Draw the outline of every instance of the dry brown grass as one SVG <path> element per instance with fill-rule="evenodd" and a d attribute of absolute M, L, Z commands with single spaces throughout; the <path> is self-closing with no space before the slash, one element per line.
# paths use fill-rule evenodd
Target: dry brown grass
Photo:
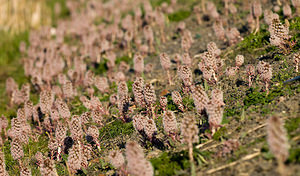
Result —
<path fill-rule="evenodd" d="M 0 30 L 9 31 L 13 32 L 14 33 L 18 33 L 30 28 L 37 28 L 42 25 L 47 25 L 51 24 L 51 14 L 50 10 L 46 5 L 46 1 L 44 0 L 0 0 Z"/>

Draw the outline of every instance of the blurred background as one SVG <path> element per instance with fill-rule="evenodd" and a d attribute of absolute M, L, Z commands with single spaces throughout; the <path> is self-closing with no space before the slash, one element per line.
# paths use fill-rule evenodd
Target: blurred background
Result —
<path fill-rule="evenodd" d="M 11 76 L 15 78 L 18 83 L 23 83 L 28 81 L 24 74 L 22 63 L 20 60 L 22 57 L 19 50 L 20 43 L 24 43 L 28 46 L 29 31 L 31 30 L 38 29 L 42 26 L 56 26 L 57 19 L 64 18 L 68 18 L 69 14 L 68 8 L 66 6 L 66 0 L 0 0 L 0 107 L 0 112 L 5 106 L 7 97 L 5 95 L 5 81 L 7 77 Z"/>

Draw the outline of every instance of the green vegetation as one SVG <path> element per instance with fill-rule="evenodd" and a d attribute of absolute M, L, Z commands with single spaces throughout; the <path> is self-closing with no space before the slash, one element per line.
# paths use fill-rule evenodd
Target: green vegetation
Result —
<path fill-rule="evenodd" d="M 118 57 L 116 60 L 116 64 L 120 64 L 121 61 L 123 61 L 127 63 L 128 64 L 133 64 L 133 59 L 131 57 L 124 55 L 126 56 Z M 133 52 L 132 55 L 134 55 Z"/>
<path fill-rule="evenodd" d="M 0 31 L 1 40 L 0 41 L 0 67 L 10 65 L 14 63 L 20 63 L 15 61 L 19 58 L 20 58 L 21 55 L 19 51 L 19 46 L 21 41 L 23 41 L 27 43 L 28 45 L 28 38 L 29 32 L 25 32 L 17 34 L 12 34 L 8 32 L 2 31 Z"/>
<path fill-rule="evenodd" d="M 300 17 L 295 17 L 290 24 L 290 30 L 298 30 L 299 32 L 300 28 Z"/>
<path fill-rule="evenodd" d="M 179 152 L 165 152 L 163 153 L 158 157 L 150 160 L 153 166 L 155 171 L 155 175 L 162 175 L 166 176 L 177 175 L 185 175 L 190 174 L 183 171 L 190 168 L 190 164 L 189 160 L 188 153 L 187 151 L 181 151 Z M 197 165 L 201 165 L 206 163 L 206 159 L 210 158 L 210 152 L 206 151 L 201 151 L 197 149 L 194 149 L 193 155 Z"/>
<path fill-rule="evenodd" d="M 213 138 L 213 139 L 218 141 L 219 140 L 220 140 L 226 136 L 227 135 L 225 135 L 227 131 L 226 127 L 221 127 L 219 130 L 214 133 Z"/>
<path fill-rule="evenodd" d="M 128 123 L 123 123 L 120 119 L 116 119 L 116 120 L 109 124 L 107 124 L 99 130 L 99 134 L 103 135 L 103 140 L 116 138 L 117 137 L 121 135 L 129 135 L 133 133 L 134 132 L 134 128 L 133 127 L 132 122 Z"/>
<path fill-rule="evenodd" d="M 157 158 L 150 159 L 155 171 L 155 175 L 164 175 L 169 176 L 174 175 L 178 172 L 185 169 L 189 168 L 190 164 L 189 162 L 188 155 L 187 151 L 184 151 L 176 153 L 171 153 L 165 152 Z"/>
<path fill-rule="evenodd" d="M 275 64 L 280 64 L 280 69 L 273 72 L 273 76 L 270 88 L 270 93 L 267 95 L 262 85 L 247 90 L 246 93 L 235 93 L 242 90 L 234 86 L 233 93 L 225 101 L 224 117 L 221 124 L 230 123 L 225 127 L 221 127 L 213 136 L 213 144 L 206 144 L 205 148 L 210 147 L 234 136 L 229 134 L 233 133 L 229 127 L 231 120 L 235 120 L 233 116 L 237 116 L 241 115 L 244 119 L 248 112 L 252 110 L 257 110 L 258 115 L 264 115 L 271 114 L 273 109 L 267 105 L 271 104 L 277 107 L 276 103 L 279 97 L 285 97 L 290 96 L 300 92 L 299 84 L 283 85 L 282 82 L 295 76 L 296 73 L 292 71 L 289 60 L 289 56 L 271 52 L 278 51 L 276 47 L 270 46 L 269 41 L 269 33 L 266 25 L 262 25 L 260 32 L 256 34 L 250 34 L 242 41 L 232 48 L 233 52 L 230 56 L 247 53 L 250 57 L 245 57 L 249 63 L 258 62 L 254 58 L 261 54 L 269 54 L 273 55 L 266 61 Z M 19 85 L 30 81 L 24 75 L 23 65 L 20 61 L 21 55 L 19 51 L 19 45 L 21 41 L 25 41 L 28 45 L 28 38 L 29 32 L 12 35 L 6 32 L 0 32 L 1 41 L 0 42 L 0 115 L 4 114 L 10 119 L 16 116 L 17 106 L 8 107 L 9 100 L 5 93 L 5 79 L 10 76 L 14 78 Z M 114 117 L 118 113 L 118 109 L 114 105 L 110 108 L 111 116 L 104 116 L 105 126 L 99 128 L 101 148 L 101 151 L 96 152 L 97 158 L 90 162 L 89 168 L 78 175 L 89 175 L 96 172 L 107 172 L 113 169 L 111 165 L 103 158 L 111 148 L 104 148 L 103 145 L 110 144 L 115 144 L 121 137 L 121 145 L 115 147 L 124 150 L 125 138 L 135 136 L 135 131 L 133 127 L 132 122 L 126 123 Z M 188 154 L 186 150 L 172 148 L 178 143 L 172 142 L 168 136 L 161 137 L 160 133 L 164 133 L 162 118 L 160 115 L 162 109 L 159 108 L 158 116 L 155 120 L 159 132 L 158 138 L 168 145 L 166 145 L 169 150 L 161 149 L 163 153 L 158 157 L 151 159 L 156 175 L 189 175 L 190 164 Z M 24 160 L 28 162 L 33 175 L 39 175 L 39 168 L 36 166 L 34 156 L 37 151 L 40 151 L 46 155 L 48 151 L 48 138 L 44 133 L 35 141 L 30 138 L 28 144 L 23 146 L 25 155 Z M 224 162 L 236 161 L 244 155 L 248 154 L 250 148 L 264 145 L 261 149 L 262 155 L 265 159 L 272 159 L 274 158 L 269 149 L 265 140 L 265 136 L 254 136 L 231 155 L 227 157 L 230 158 Z M 53 24 L 55 27 L 58 18 L 68 18 L 70 14 L 65 5 L 65 0 L 47 0 L 48 5 L 51 7 Z M 17 161 L 14 161 L 10 153 L 10 142 L 5 141 L 2 149 L 5 154 L 6 168 L 10 175 L 19 175 L 19 165 Z M 300 118 L 290 118 L 285 121 L 285 126 L 290 138 L 297 137 L 297 133 L 300 123 Z M 102 58 L 100 63 L 94 63 L 88 62 L 88 69 L 93 71 L 97 75 L 105 75 L 108 69 L 106 58 Z M 80 101 L 79 97 L 76 97 L 68 102 L 72 115 L 79 115 L 87 110 Z M 296 42 L 293 52 L 299 50 L 300 46 L 299 40 L 300 18 L 298 17 L 291 20 L 290 30 L 298 31 L 291 39 Z M 167 16 L 171 22 L 178 22 L 189 18 L 192 12 L 188 10 L 181 9 Z M 207 164 L 206 159 L 210 158 L 210 152 L 194 149 L 194 157 L 198 167 Z M 291 141 L 292 148 L 287 163 L 300 163 L 300 150 L 295 141 Z M 117 92 L 117 87 L 116 83 L 111 83 L 109 93 L 100 93 L 97 89 L 95 95 L 102 101 L 108 101 L 111 94 Z M 55 163 L 59 175 L 68 175 L 67 169 L 65 163 L 69 155 L 62 154 L 63 161 Z M 194 103 L 192 98 L 187 96 L 183 96 L 183 104 L 189 111 L 194 110 Z M 168 100 L 167 109 L 173 111 L 181 112 L 178 107 L 172 100 L 171 93 L 166 95 Z M 133 63 L 132 57 L 126 55 L 116 58 L 117 65 L 124 61 L 132 67 Z M 250 130 L 242 125 L 233 128 L 244 135 L 238 140 L 245 140 L 245 136 L 249 137 L 245 131 Z M 70 44 L 78 44 L 80 41 L 71 36 L 65 36 L 65 43 Z M 151 3 L 155 8 L 165 2 L 170 4 L 170 0 L 152 0 Z M 144 141 L 147 154 L 150 149 L 156 148 L 150 141 Z M 39 100 L 39 95 L 35 92 L 31 92 L 31 100 L 36 104 Z M 61 13 L 56 16 L 54 12 L 55 3 L 61 4 Z M 128 90 L 132 93 L 132 79 L 127 81 Z M 96 24 L 105 23 L 109 23 L 100 18 L 95 20 Z M 195 34 L 195 39 L 201 39 L 206 36 L 202 34 Z M 207 140 L 206 135 L 201 133 L 200 140 Z M 223 6 L 223 2 L 219 1 L 215 4 L 219 7 Z M 212 86 L 207 84 L 205 87 L 208 93 Z M 176 115 L 179 124 L 182 114 Z M 84 96 L 87 94 L 81 87 L 77 90 L 82 90 Z M 158 53 L 154 53 L 151 57 L 157 57 Z M 179 3 L 187 2 L 183 0 L 178 0 Z M 161 50 L 160 46 L 156 46 L 157 50 Z M 224 82 L 220 80 L 220 88 Z M 210 164 L 216 162 L 213 159 Z M 245 126 L 248 121 L 244 120 Z M 218 147 L 212 149 L 217 151 Z M 195 2 L 195 0 L 191 0 L 189 2 Z M 159 106 L 159 101 L 155 104 Z M 242 15 L 246 16 L 247 12 Z M 157 85 L 161 86 L 159 82 Z"/>
<path fill-rule="evenodd" d="M 168 19 L 172 22 L 178 22 L 183 20 L 187 18 L 191 15 L 191 12 L 186 10 L 180 10 L 178 11 L 168 15 Z"/>
<path fill-rule="evenodd" d="M 47 0 L 47 5 L 50 7 L 51 11 L 51 20 L 53 25 L 56 26 L 57 22 L 57 20 L 62 18 L 66 18 L 70 16 L 70 12 L 66 6 L 66 0 Z M 55 8 L 56 4 L 59 4 L 60 8 L 60 13 L 58 14 L 55 13 Z"/>
<path fill-rule="evenodd" d="M 288 152 L 290 153 L 289 157 L 287 161 L 289 163 L 295 163 L 300 164 L 300 149 L 298 145 L 298 148 L 294 149 L 292 149 Z"/>
<path fill-rule="evenodd" d="M 151 0 L 150 2 L 152 6 L 153 8 L 154 6 L 154 8 L 159 6 L 163 3 L 165 2 L 169 4 L 170 4 L 171 0 Z"/>
<path fill-rule="evenodd" d="M 187 97 L 183 97 L 182 100 L 183 104 L 185 107 L 186 108 L 190 110 L 194 109 L 194 100 L 192 98 L 185 96 Z"/>
<path fill-rule="evenodd" d="M 70 108 L 71 108 L 70 110 L 72 115 L 78 114 L 77 115 L 83 114 L 82 113 L 87 111 L 87 110 L 82 104 L 78 96 L 77 96 L 69 103 L 71 104 Z"/>
<path fill-rule="evenodd" d="M 19 175 L 19 171 L 18 162 L 13 159 L 10 151 L 10 143 L 11 142 L 7 141 L 4 143 L 3 150 L 5 154 L 5 160 L 6 168 L 9 174 L 12 175 Z"/>
<path fill-rule="evenodd" d="M 91 67 L 91 70 L 97 75 L 102 75 L 108 70 L 107 63 L 107 59 L 101 59 L 100 63 L 95 65 L 95 67 Z"/>
<path fill-rule="evenodd" d="M 254 105 L 263 105 L 267 104 L 271 102 L 277 97 L 281 96 L 284 94 L 281 86 L 276 88 L 272 89 L 268 95 L 267 96 L 266 92 L 261 92 L 257 89 L 259 88 L 249 88 L 251 89 L 247 90 L 246 95 L 247 95 L 244 100 L 244 107 L 246 110 L 249 106 Z"/>
<path fill-rule="evenodd" d="M 285 122 L 285 127 L 288 133 L 290 134 L 290 133 L 295 131 L 296 130 L 300 127 L 300 117 L 295 118 L 287 119 Z"/>
<path fill-rule="evenodd" d="M 5 86 L 6 78 L 11 77 L 13 77 L 15 80 L 19 85 L 24 83 L 28 81 L 28 78 L 25 77 L 23 68 L 19 60 L 21 58 L 21 54 L 19 50 L 19 46 L 21 41 L 28 43 L 28 32 L 26 32 L 18 34 L 14 34 L 14 35 L 8 32 L 0 31 L 0 39 L 1 37 L 0 44 L 0 115 L 3 114 L 9 117 L 10 116 L 15 115 L 15 109 L 13 108 L 7 108 L 9 100 L 7 96 L 6 97 Z"/>
<path fill-rule="evenodd" d="M 263 31 L 261 31 L 256 34 L 254 34 L 252 33 L 245 37 L 244 40 L 239 43 L 238 46 L 239 49 L 245 51 L 252 52 L 256 49 L 261 48 L 268 45 L 269 43 L 269 32 L 265 30 Z M 267 49 L 266 52 L 268 51 Z"/>
<path fill-rule="evenodd" d="M 176 104 L 173 102 L 171 93 L 166 95 L 168 103 L 167 105 L 167 109 L 173 111 L 180 111 Z"/>

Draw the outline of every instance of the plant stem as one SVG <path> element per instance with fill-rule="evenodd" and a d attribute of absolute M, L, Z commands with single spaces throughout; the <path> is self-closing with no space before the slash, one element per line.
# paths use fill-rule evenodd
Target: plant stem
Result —
<path fill-rule="evenodd" d="M 191 168 L 191 176 L 196 176 L 195 168 L 193 154 L 193 146 L 191 140 L 188 144 L 189 150 L 189 156 Z"/>

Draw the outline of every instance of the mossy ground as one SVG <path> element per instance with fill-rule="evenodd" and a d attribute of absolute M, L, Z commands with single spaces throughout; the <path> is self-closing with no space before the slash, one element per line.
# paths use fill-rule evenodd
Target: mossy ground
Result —
<path fill-rule="evenodd" d="M 192 31 L 195 42 L 191 50 L 191 56 L 205 51 L 208 41 L 215 41 L 223 51 L 221 56 L 227 65 L 234 65 L 234 57 L 238 54 L 245 55 L 245 64 L 257 64 L 260 59 L 271 63 L 274 71 L 269 94 L 265 92 L 262 83 L 258 83 L 249 89 L 245 73 L 241 72 L 235 80 L 224 78 L 220 86 L 224 92 L 225 109 L 223 123 L 223 127 L 209 140 L 204 136 L 200 134 L 200 142 L 206 144 L 199 148 L 195 146 L 194 153 L 197 169 L 201 174 L 205 174 L 207 170 L 238 160 L 255 151 L 261 151 L 261 155 L 249 161 L 244 162 L 235 167 L 230 167 L 213 174 L 218 175 L 239 175 L 245 173 L 251 173 L 259 175 L 273 175 L 276 171 L 276 160 L 270 152 L 266 142 L 266 131 L 264 126 L 256 129 L 258 125 L 263 125 L 268 117 L 272 115 L 279 115 L 285 119 L 285 126 L 287 130 L 291 146 L 289 159 L 286 163 L 288 168 L 295 173 L 300 172 L 300 160 L 299 135 L 300 129 L 299 106 L 300 94 L 299 81 L 284 86 L 283 82 L 296 76 L 291 59 L 292 53 L 300 50 L 300 17 L 290 19 L 290 27 L 292 38 L 296 43 L 291 53 L 287 55 L 281 54 L 280 50 L 269 45 L 269 33 L 266 25 L 261 25 L 260 33 L 250 34 L 248 30 L 242 33 L 244 40 L 233 46 L 227 48 L 226 44 L 216 40 L 210 29 L 211 22 L 207 21 L 200 26 L 196 25 L 195 18 L 191 12 L 191 5 L 195 1 L 178 2 L 185 5 L 168 16 L 170 24 L 167 30 L 172 35 L 179 21 L 185 20 L 188 29 Z M 20 41 L 28 42 L 28 31 L 16 35 L 0 32 L 0 112 L 10 119 L 16 116 L 16 106 L 8 107 L 9 102 L 5 92 L 5 79 L 10 76 L 14 78 L 19 85 L 29 81 L 24 75 L 19 48 Z M 91 163 L 90 167 L 79 175 L 92 175 L 109 172 L 114 168 L 109 165 L 105 156 L 109 149 L 116 147 L 124 148 L 127 139 L 133 139 L 140 140 L 140 136 L 133 129 L 132 122 L 124 123 L 111 117 L 107 117 L 105 126 L 100 130 L 101 146 L 102 150 L 95 154 L 97 157 Z M 147 156 L 153 165 L 156 175 L 189 175 L 190 165 L 185 147 L 178 143 L 170 144 L 164 149 L 160 150 L 146 142 Z M 35 140 L 30 138 L 29 144 L 24 147 L 25 157 L 29 162 L 33 175 L 39 175 L 39 171 L 32 157 L 37 151 L 47 152 L 47 135 L 41 135 Z M 154 73 L 143 75 L 148 79 L 158 79 L 154 84 L 157 94 L 166 89 L 170 92 L 178 89 L 180 83 L 176 81 L 176 86 L 168 86 L 163 74 L 158 63 Z M 217 157 L 216 153 L 222 149 L 222 142 L 228 139 L 237 139 L 241 144 L 238 150 L 225 157 Z M 174 36 L 168 36 L 168 43 L 158 45 L 157 50 L 173 54 L 180 49 L 180 38 L 174 34 Z M 19 175 L 19 168 L 16 162 L 11 158 L 9 141 L 2 148 L 5 154 L 6 168 L 10 175 Z M 77 96 L 71 103 L 72 107 L 72 114 L 79 114 L 86 110 L 81 104 Z M 63 161 L 55 165 L 59 175 L 68 175 L 65 163 L 68 155 L 63 155 Z M 98 75 L 102 75 L 107 70 L 105 58 L 99 65 L 90 68 Z M 54 8 L 54 2 L 62 3 L 63 9 L 60 18 L 68 18 L 69 13 L 65 6 L 63 1 L 49 1 L 50 7 Z M 187 96 L 182 98 L 184 104 L 190 111 L 195 111 L 192 98 Z M 101 101 L 107 101 L 111 93 L 116 91 L 116 85 L 112 85 L 109 93 L 102 95 L 98 94 Z M 168 109 L 175 111 L 180 111 L 172 101 L 169 93 L 168 98 Z M 124 56 L 118 58 L 116 64 L 123 60 L 132 67 L 132 57 Z M 154 60 L 158 62 L 158 55 L 152 55 L 146 58 L 146 63 Z M 170 3 L 170 1 L 154 0 L 151 5 L 157 6 L 164 2 Z M 201 74 L 195 74 L 194 79 L 202 84 Z M 38 96 L 33 91 L 31 99 L 38 103 Z M 162 123 L 160 114 L 156 122 L 159 127 Z M 116 108 L 112 108 L 111 112 L 118 114 Z M 130 93 L 132 81 L 128 81 Z M 52 16 L 55 25 L 57 17 Z M 218 0 L 217 7 L 222 3 Z M 239 26 L 245 25 L 244 21 Z M 211 92 L 209 84 L 207 88 Z M 169 140 L 160 136 L 164 140 Z M 162 129 L 158 129 L 162 133 Z"/>

